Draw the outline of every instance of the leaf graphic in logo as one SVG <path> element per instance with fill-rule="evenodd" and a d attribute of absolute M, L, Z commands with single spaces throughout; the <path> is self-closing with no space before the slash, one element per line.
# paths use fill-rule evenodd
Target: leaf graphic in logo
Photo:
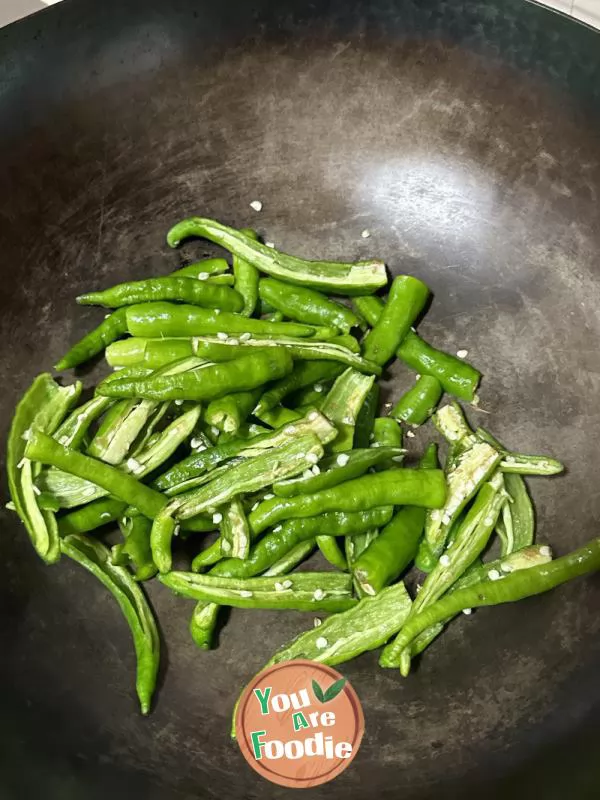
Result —
<path fill-rule="evenodd" d="M 312 686 L 313 692 L 315 696 L 321 703 L 325 702 L 324 694 L 320 686 L 314 678 L 312 681 Z"/>
<path fill-rule="evenodd" d="M 342 691 L 345 684 L 346 683 L 346 679 L 342 677 L 336 681 L 326 690 L 324 694 L 324 698 L 323 702 L 328 702 L 332 700 Z"/>

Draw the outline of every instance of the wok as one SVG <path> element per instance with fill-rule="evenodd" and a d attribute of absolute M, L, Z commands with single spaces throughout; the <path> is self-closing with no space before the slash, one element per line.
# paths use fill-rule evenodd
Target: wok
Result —
<path fill-rule="evenodd" d="M 563 553 L 598 533 L 599 414 L 600 192 L 600 41 L 598 33 L 529 3 L 374 0 L 207 2 L 188 0 L 70 0 L 0 32 L 1 453 L 14 404 L 33 376 L 53 363 L 74 339 L 99 321 L 98 310 L 76 308 L 73 297 L 86 289 L 171 270 L 183 257 L 164 245 L 165 230 L 182 216 L 200 212 L 239 226 L 253 224 L 289 252 L 334 258 L 384 257 L 393 272 L 414 271 L 432 287 L 436 300 L 421 329 L 425 338 L 453 351 L 462 347 L 485 373 L 479 422 L 519 449 L 555 453 L 569 465 L 566 477 L 532 482 L 541 539 Z M 191 606 L 155 583 L 148 588 L 165 636 L 165 670 L 154 711 L 148 719 L 138 715 L 133 693 L 133 656 L 129 634 L 113 601 L 94 580 L 70 562 L 44 569 L 15 518 L 3 509 L 1 521 L 0 796 L 9 800 L 107 799 L 285 798 L 293 793 L 256 777 L 228 739 L 228 715 L 239 690 L 277 647 L 307 625 L 305 614 L 238 611 L 232 615 L 214 652 L 197 652 L 186 630 Z M 517 605 L 481 611 L 451 626 L 408 679 L 377 668 L 377 654 L 366 655 L 342 667 L 361 697 L 366 717 L 366 738 L 351 768 L 329 785 L 306 791 L 309 798 L 460 798 L 489 797 L 591 798 L 599 796 L 600 582 L 593 577 Z M 395 397 L 413 378 L 398 368 L 387 389 Z M 213 251 L 198 242 L 185 247 L 188 257 Z M 256 198 L 264 203 L 259 216 L 248 205 Z"/>

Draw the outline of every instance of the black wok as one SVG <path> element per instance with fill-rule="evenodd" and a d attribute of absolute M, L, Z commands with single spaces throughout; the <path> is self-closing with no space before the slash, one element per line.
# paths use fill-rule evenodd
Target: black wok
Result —
<path fill-rule="evenodd" d="M 403 2 L 399 0 L 206 2 L 189 0 L 70 0 L 0 32 L 0 353 L 2 454 L 13 405 L 28 383 L 99 319 L 99 311 L 75 307 L 74 297 L 83 290 L 169 270 L 183 258 L 163 244 L 167 227 L 189 213 L 203 213 L 237 225 L 255 224 L 288 251 L 335 258 L 381 255 L 394 271 L 415 271 L 437 295 L 422 333 L 453 351 L 463 347 L 486 375 L 480 398 L 487 422 L 500 438 L 524 450 L 553 452 L 569 464 L 566 477 L 532 482 L 541 539 L 563 553 L 598 533 L 600 334 L 600 134 L 600 35 L 527 2 Z M 146 720 L 138 715 L 133 693 L 133 656 L 129 635 L 111 598 L 76 566 L 65 562 L 48 569 L 37 559 L 19 522 L 1 509 L 0 797 L 10 800 L 284 798 L 293 793 L 257 778 L 228 739 L 228 717 L 238 691 L 275 648 L 307 625 L 305 615 L 239 611 L 231 616 L 215 652 L 197 652 L 186 630 L 191 606 L 155 584 L 149 590 L 163 627 L 167 665 L 154 712 Z M 513 607 L 483 610 L 451 627 L 407 681 L 377 667 L 374 653 L 343 668 L 363 700 L 366 737 L 353 766 L 331 784 L 306 792 L 313 798 L 593 798 L 600 790 L 600 614 L 600 581 L 588 578 Z M 391 385 L 396 396 L 411 378 L 398 368 Z M 211 251 L 200 243 L 188 246 L 188 255 Z M 256 198 L 265 204 L 259 216 L 248 205 Z"/>

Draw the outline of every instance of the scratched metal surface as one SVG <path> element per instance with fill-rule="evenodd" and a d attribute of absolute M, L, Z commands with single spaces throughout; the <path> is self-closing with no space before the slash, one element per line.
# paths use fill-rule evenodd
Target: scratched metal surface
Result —
<path fill-rule="evenodd" d="M 521 3 L 281 2 L 275 12 L 269 3 L 235 4 L 109 2 L 68 2 L 1 33 L 0 158 L 2 271 L 0 347 L 2 453 L 13 404 L 35 374 L 49 367 L 70 343 L 101 318 L 101 311 L 74 306 L 78 292 L 129 278 L 160 274 L 210 249 L 196 243 L 174 253 L 164 246 L 164 233 L 179 217 L 199 211 L 238 225 L 253 224 L 288 251 L 334 258 L 384 257 L 393 272 L 412 271 L 430 284 L 436 299 L 421 329 L 426 338 L 453 351 L 463 347 L 485 374 L 477 420 L 516 448 L 554 452 L 570 466 L 565 478 L 532 482 L 541 538 L 562 553 L 598 533 L 600 498 L 595 489 L 600 460 L 595 433 L 599 429 L 598 282 L 600 161 L 598 38 L 573 23 Z M 165 636 L 165 667 L 155 709 L 148 719 L 139 718 L 133 696 L 133 662 L 129 637 L 114 603 L 92 579 L 68 563 L 45 569 L 34 555 L 19 524 L 1 510 L 0 798 L 27 798 L 285 798 L 292 792 L 263 783 L 248 769 L 227 736 L 229 713 L 239 689 L 279 645 L 310 623 L 306 615 L 240 611 L 232 614 L 213 653 L 196 652 L 186 629 L 191 606 L 156 584 L 148 588 Z M 343 668 L 363 701 L 368 732 L 354 765 L 331 785 L 306 792 L 310 798 L 405 798 L 498 797 L 590 798 L 597 795 L 600 640 L 600 581 L 591 578 L 514 607 L 485 610 L 451 626 L 407 681 L 377 668 L 375 654 L 362 657 Z M 413 378 L 396 366 L 386 391 L 395 398 Z M 260 216 L 248 207 L 254 198 L 264 202 Z"/>

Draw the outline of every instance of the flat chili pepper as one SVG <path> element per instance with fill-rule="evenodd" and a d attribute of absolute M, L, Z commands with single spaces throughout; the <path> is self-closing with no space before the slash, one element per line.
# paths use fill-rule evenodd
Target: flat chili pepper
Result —
<path fill-rule="evenodd" d="M 38 429 L 53 434 L 63 420 L 69 408 L 77 399 L 81 390 L 80 382 L 68 387 L 58 387 L 49 374 L 45 373 L 37 377 L 16 406 L 8 438 L 7 459 L 6 466 L 10 493 L 16 512 L 25 526 L 36 551 L 46 563 L 55 563 L 60 557 L 58 528 L 53 512 L 40 507 L 35 480 L 39 472 L 39 466 L 31 463 L 26 455 L 26 444 Z"/>
<path fill-rule="evenodd" d="M 288 573 L 302 562 L 312 553 L 315 548 L 315 542 L 311 540 L 300 542 L 285 555 L 277 561 L 267 570 L 263 573 L 263 577 L 272 577 L 284 575 Z"/>
<path fill-rule="evenodd" d="M 295 364 L 292 372 L 288 375 L 270 386 L 260 399 L 256 406 L 256 414 L 270 410 L 279 404 L 292 393 L 307 386 L 312 386 L 317 383 L 334 379 L 342 372 L 343 368 L 339 363 L 324 361 L 302 361 Z"/>
<path fill-rule="evenodd" d="M 121 463 L 157 406 L 155 402 L 148 400 L 129 399 L 116 403 L 105 417 L 88 448 L 88 454 L 114 465 Z"/>
<path fill-rule="evenodd" d="M 415 321 L 423 309 L 429 297 L 429 289 L 424 283 L 413 277 L 404 275 L 395 277 L 392 282 L 387 301 L 377 322 L 371 331 L 367 335 L 362 346 L 363 353 L 366 358 L 380 365 L 387 363 L 392 357 Z"/>
<path fill-rule="evenodd" d="M 302 323 L 335 327 L 347 334 L 352 328 L 360 325 L 360 320 L 350 308 L 331 300 L 316 290 L 301 286 L 295 286 L 270 278 L 262 278 L 259 284 L 259 295 L 261 299 L 283 313 L 285 317 Z"/>
<path fill-rule="evenodd" d="M 114 402 L 109 398 L 97 396 L 75 409 L 64 421 L 58 428 L 54 434 L 54 438 L 62 444 L 75 449 L 79 449 L 83 443 L 86 434 L 90 427 Z"/>
<path fill-rule="evenodd" d="M 168 494 L 175 493 L 185 482 L 200 476 L 224 462 L 236 457 L 251 458 L 261 453 L 287 444 L 289 440 L 307 433 L 314 433 L 324 445 L 337 436 L 336 428 L 319 412 L 313 411 L 296 422 L 291 423 L 283 429 L 259 435 L 248 441 L 239 439 L 194 453 L 172 467 L 154 481 L 153 487 Z"/>
<path fill-rule="evenodd" d="M 54 466 L 99 486 L 115 497 L 135 507 L 146 516 L 154 518 L 167 502 L 167 498 L 141 483 L 132 476 L 125 473 L 112 466 L 65 447 L 40 431 L 34 429 L 27 443 L 25 455 L 29 459 Z"/>
<path fill-rule="evenodd" d="M 359 412 L 374 382 L 374 377 L 364 375 L 349 367 L 338 377 L 321 405 L 321 412 L 338 428 L 338 435 L 329 449 L 335 452 L 351 449 L 353 443 L 355 426 Z"/>
<path fill-rule="evenodd" d="M 421 505 L 427 507 L 441 507 L 444 503 L 446 495 L 446 480 L 441 470 L 418 470 L 398 469 L 365 476 L 310 495 L 302 495 L 290 498 L 275 498 L 263 501 L 257 509 L 250 514 L 249 520 L 251 529 L 256 534 L 285 519 L 314 516 L 329 511 L 361 511 L 378 506 L 395 505 Z"/>
<path fill-rule="evenodd" d="M 58 519 L 58 529 L 61 536 L 66 536 L 73 533 L 87 533 L 120 518 L 128 505 L 123 501 L 108 497 L 105 497 L 94 501 L 63 516 Z"/>
<path fill-rule="evenodd" d="M 569 554 L 545 564 L 512 572 L 501 579 L 489 578 L 474 585 L 451 593 L 424 609 L 403 627 L 396 641 L 400 647 L 407 647 L 413 639 L 427 629 L 450 618 L 462 610 L 516 601 L 548 591 L 574 578 L 600 570 L 600 537 L 591 540 L 585 545 Z"/>
<path fill-rule="evenodd" d="M 305 658 L 333 666 L 350 660 L 365 652 L 375 649 L 385 643 L 393 633 L 397 631 L 409 614 L 411 602 L 404 585 L 400 582 L 383 590 L 379 595 L 362 599 L 354 608 L 328 618 L 318 627 L 305 632 L 275 654 L 269 661 L 268 665 L 296 659 Z"/>
<path fill-rule="evenodd" d="M 111 593 L 117 602 L 131 630 L 137 659 L 136 687 L 142 713 L 147 714 L 150 709 L 152 697 L 155 688 L 160 656 L 160 643 L 157 629 L 153 614 L 142 591 L 128 571 L 122 567 L 113 565 L 110 560 L 110 551 L 99 542 L 78 534 L 73 534 L 60 541 L 61 552 L 78 563 L 96 577 Z"/>
<path fill-rule="evenodd" d="M 240 257 L 261 271 L 292 284 L 344 295 L 368 294 L 385 285 L 387 281 L 385 266 L 382 261 L 359 262 L 348 264 L 337 262 L 309 261 L 280 252 L 273 248 L 268 247 L 236 230 L 209 219 L 195 217 L 183 221 L 174 226 L 167 235 L 167 242 L 172 247 L 177 247 L 184 239 L 192 237 L 202 237 L 219 244 L 234 255 Z"/>
<path fill-rule="evenodd" d="M 272 577 L 262 577 L 239 579 L 175 571 L 159 577 L 160 581 L 177 593 L 193 599 L 242 608 L 289 609 L 311 611 L 326 611 L 335 612 L 344 611 L 356 605 L 357 601 L 352 596 L 352 585 L 349 576 L 333 573 L 318 572 L 314 573 L 306 572 L 295 573 L 292 578 L 281 582 Z"/>
<path fill-rule="evenodd" d="M 380 389 L 378 384 L 374 383 L 366 397 L 362 407 L 357 417 L 354 435 L 354 448 L 365 448 L 369 447 L 372 441 L 374 421 L 378 413 L 380 396 Z"/>
<path fill-rule="evenodd" d="M 239 256 L 234 255 L 232 260 L 235 279 L 235 287 L 244 300 L 244 304 L 242 312 L 243 316 L 252 316 L 258 301 L 259 289 L 259 273 L 255 266 Z M 258 237 L 254 230 L 246 228 L 240 232 L 250 239 L 257 241 Z"/>
<path fill-rule="evenodd" d="M 463 360 L 435 348 L 426 342 L 413 330 L 408 330 L 396 353 L 397 357 L 419 374 L 435 377 L 441 384 L 445 392 L 467 402 L 473 402 L 481 374 L 471 365 Z M 372 326 L 376 325 L 384 308 L 383 302 L 376 296 L 358 297 L 353 301 L 356 310 Z"/>
<path fill-rule="evenodd" d="M 173 498 L 169 504 L 169 510 L 179 519 L 185 519 L 213 508 L 217 508 L 230 500 L 241 492 L 247 493 L 257 491 L 271 485 L 276 479 L 302 472 L 308 466 L 321 458 L 323 454 L 322 444 L 314 434 L 309 433 L 291 440 L 275 450 L 269 450 L 253 458 L 247 459 L 228 470 L 223 475 L 197 490 Z"/>
<path fill-rule="evenodd" d="M 364 474 L 370 469 L 386 462 L 391 459 L 401 461 L 406 451 L 398 447 L 390 447 L 385 446 L 377 448 L 367 448 L 341 452 L 333 456 L 323 459 L 320 463 L 320 472 L 316 474 L 311 473 L 274 483 L 272 490 L 279 497 L 291 497 L 300 494 L 309 494 L 336 486 L 346 481 L 359 477 Z"/>
<path fill-rule="evenodd" d="M 139 397 L 156 401 L 177 400 L 192 400 L 196 402 L 215 399 L 235 391 L 247 391 L 259 387 L 269 380 L 282 377 L 292 370 L 293 364 L 291 357 L 283 348 L 265 354 L 255 353 L 221 364 L 208 364 L 191 371 L 170 376 L 156 376 L 135 380 L 116 380 L 102 388 L 102 393 L 107 396 L 118 397 Z"/>
<path fill-rule="evenodd" d="M 442 387 L 437 378 L 427 375 L 421 375 L 413 386 L 403 395 L 390 412 L 390 417 L 407 423 L 413 426 L 422 425 L 432 415 L 440 400 L 443 392 Z"/>
<path fill-rule="evenodd" d="M 248 557 L 250 546 L 250 533 L 247 518 L 242 504 L 238 498 L 234 498 L 223 508 L 221 528 L 221 550 L 224 556 L 243 560 Z"/>
<path fill-rule="evenodd" d="M 302 325 L 295 323 L 275 323 L 243 317 L 227 311 L 212 310 L 184 304 L 179 305 L 163 302 L 155 302 L 129 306 L 125 310 L 128 331 L 131 335 L 150 338 L 173 337 L 215 336 L 219 333 L 227 334 L 237 341 L 236 337 L 249 333 L 254 336 L 271 337 L 285 337 L 298 338 L 314 336 L 316 329 L 312 326 Z"/>
<path fill-rule="evenodd" d="M 480 439 L 489 443 L 500 451 L 503 457 L 500 466 L 501 472 L 518 474 L 548 476 L 558 474 L 564 471 L 564 464 L 549 456 L 537 455 L 531 455 L 509 451 L 501 444 L 487 431 L 481 427 L 477 429 L 476 434 Z"/>
<path fill-rule="evenodd" d="M 107 316 L 98 327 L 85 336 L 68 351 L 55 365 L 56 371 L 61 371 L 78 366 L 101 352 L 111 343 L 127 334 L 127 318 L 125 309 L 120 309 Z"/>

